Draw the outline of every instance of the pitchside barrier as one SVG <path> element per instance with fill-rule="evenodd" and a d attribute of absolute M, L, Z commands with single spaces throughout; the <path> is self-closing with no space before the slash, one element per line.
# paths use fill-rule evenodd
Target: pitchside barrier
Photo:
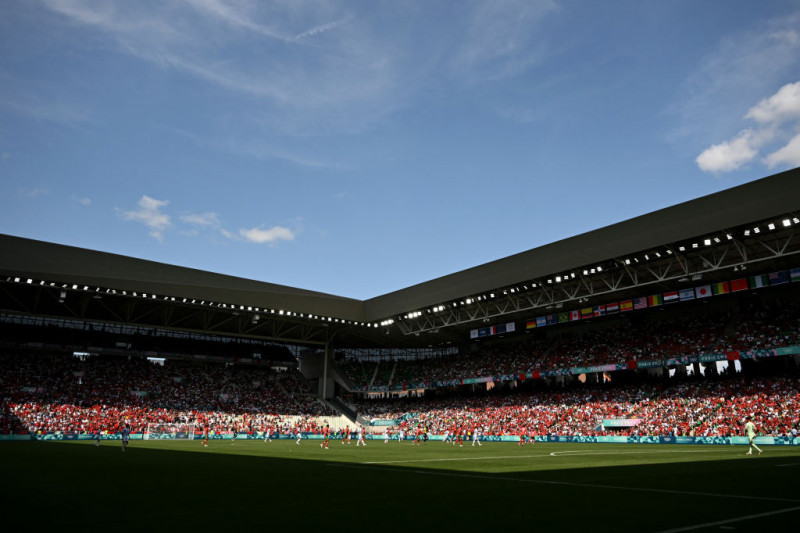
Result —
<path fill-rule="evenodd" d="M 664 437 L 648 436 L 639 437 L 627 436 L 570 436 L 549 435 L 535 437 L 535 443 L 600 443 L 633 444 L 679 444 L 702 445 L 745 445 L 749 443 L 747 437 L 700 437 L 668 436 Z M 30 435 L 0 435 L 0 441 L 43 441 L 47 440 L 86 441 L 96 441 L 96 435 L 89 434 L 59 433 L 55 432 Z M 774 437 L 763 436 L 754 438 L 757 445 L 774 446 L 800 446 L 800 437 Z M 502 436 L 481 436 L 479 440 L 483 442 L 500 442 L 519 443 L 519 436 L 512 435 Z M 237 434 L 237 440 L 264 440 L 265 435 L 259 431 L 253 434 Z M 209 440 L 232 440 L 232 433 L 213 433 L 209 435 Z M 323 435 L 310 433 L 302 433 L 302 440 L 323 440 Z M 100 440 L 121 440 L 121 433 L 101 434 Z M 273 435 L 272 439 L 296 440 L 296 434 L 281 434 L 277 436 Z M 383 441 L 383 436 L 378 434 L 366 434 L 366 440 Z M 429 435 L 429 441 L 444 441 L 444 435 Z M 130 440 L 144 440 L 144 434 L 130 434 Z M 406 434 L 405 441 L 413 441 L 415 436 Z M 398 441 L 398 435 L 390 435 L 390 440 L 394 442 Z M 464 437 L 464 444 L 471 444 L 471 437 Z M 203 439 L 201 435 L 195 435 L 195 439 Z M 331 435 L 331 441 L 336 441 L 337 437 Z M 166 438 L 150 440 L 174 440 Z"/>

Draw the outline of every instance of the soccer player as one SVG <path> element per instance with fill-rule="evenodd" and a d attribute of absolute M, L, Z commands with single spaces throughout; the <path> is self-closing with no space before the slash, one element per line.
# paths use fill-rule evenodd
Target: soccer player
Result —
<path fill-rule="evenodd" d="M 349 426 L 346 426 L 343 433 L 342 434 L 342 444 L 344 445 L 346 441 L 348 445 L 349 443 L 350 445 L 350 431 Z"/>
<path fill-rule="evenodd" d="M 474 447 L 477 442 L 478 446 L 482 446 L 482 445 L 479 439 L 480 431 L 479 427 L 477 425 L 473 430 L 472 446 Z"/>
<path fill-rule="evenodd" d="M 750 416 L 746 417 L 746 422 L 744 428 L 745 433 L 748 438 L 750 447 L 746 455 L 752 455 L 753 448 L 757 449 L 759 456 L 763 451 L 755 445 L 754 440 L 756 433 L 756 428 Z"/>
<path fill-rule="evenodd" d="M 205 425 L 204 429 L 203 438 L 203 446 L 206 447 L 208 446 L 209 431 L 209 427 Z"/>
<path fill-rule="evenodd" d="M 389 433 L 388 428 L 386 429 L 384 429 L 383 438 L 384 436 L 384 442 L 385 444 L 389 442 Z"/>
<path fill-rule="evenodd" d="M 321 449 L 323 446 L 325 450 L 329 449 L 328 445 L 330 432 L 329 426 L 326 425 L 324 429 L 323 430 L 323 435 L 324 441 L 320 445 Z"/>
<path fill-rule="evenodd" d="M 302 437 L 301 431 L 299 426 L 297 426 L 295 430 L 297 439 L 296 442 L 297 445 L 299 445 Z"/>
<path fill-rule="evenodd" d="M 402 429 L 400 429 L 398 433 L 398 440 L 401 442 L 403 442 L 405 438 L 405 431 Z"/>
<path fill-rule="evenodd" d="M 128 444 L 130 432 L 130 427 L 127 423 L 122 431 L 122 451 L 125 452 L 126 447 Z"/>
<path fill-rule="evenodd" d="M 357 446 L 360 444 L 364 446 L 366 446 L 365 437 L 365 431 L 363 427 L 359 425 L 358 430 L 358 435 Z"/>
<path fill-rule="evenodd" d="M 100 428 L 98 425 L 95 429 L 95 446 L 99 446 L 101 438 L 101 433 Z"/>
<path fill-rule="evenodd" d="M 272 442 L 271 436 L 272 430 L 271 426 L 267 425 L 265 429 L 265 437 L 264 442 Z"/>
<path fill-rule="evenodd" d="M 237 434 L 237 429 L 235 426 L 232 431 L 232 440 L 231 445 L 234 445 L 236 440 Z"/>
<path fill-rule="evenodd" d="M 444 434 L 443 444 L 450 442 L 450 431 L 449 429 L 445 429 Z"/>

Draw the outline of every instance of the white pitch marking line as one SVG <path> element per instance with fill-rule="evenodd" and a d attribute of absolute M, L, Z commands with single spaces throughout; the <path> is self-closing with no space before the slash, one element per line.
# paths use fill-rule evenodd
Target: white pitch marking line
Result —
<path fill-rule="evenodd" d="M 800 511 L 800 507 L 794 507 L 790 508 L 773 511 L 750 515 L 724 520 L 713 522 L 709 522 L 685 527 L 666 530 L 657 533 L 676 533 L 694 530 L 709 527 L 717 526 L 759 518 L 766 517 L 789 512 Z"/>
<path fill-rule="evenodd" d="M 764 501 L 774 501 L 800 503 L 798 499 L 780 498 L 727 494 L 710 493 L 651 488 L 635 487 L 554 481 L 517 478 L 511 477 L 474 474 L 461 474 L 449 472 L 444 472 L 431 470 L 424 472 L 427 474 L 448 477 L 469 478 L 499 481 L 508 481 L 533 484 L 567 486 L 589 488 L 620 490 L 639 492 L 647 492 L 682 495 L 725 498 Z M 350 464 L 332 463 L 327 463 L 328 466 L 343 468 L 385 470 L 400 473 L 405 471 L 375 466 L 361 462 L 362 466 Z"/>

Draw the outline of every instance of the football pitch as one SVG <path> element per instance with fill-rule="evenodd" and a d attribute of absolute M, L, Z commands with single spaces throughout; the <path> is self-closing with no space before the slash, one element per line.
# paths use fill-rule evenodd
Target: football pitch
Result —
<path fill-rule="evenodd" d="M 362 531 L 373 528 L 379 531 L 499 531 L 522 528 L 541 531 L 623 531 L 640 532 L 793 530 L 800 521 L 800 447 L 765 447 L 762 456 L 746 456 L 747 446 L 636 445 L 539 443 L 522 447 L 509 443 L 465 444 L 463 448 L 435 441 L 418 447 L 409 442 L 369 441 L 365 448 L 332 440 L 328 450 L 321 449 L 317 440 L 264 442 L 260 440 L 210 441 L 208 448 L 197 441 L 133 441 L 123 454 L 119 441 L 91 442 L 0 442 L 3 469 L 2 498 L 5 524 L 43 528 L 154 530 L 221 530 Z"/>

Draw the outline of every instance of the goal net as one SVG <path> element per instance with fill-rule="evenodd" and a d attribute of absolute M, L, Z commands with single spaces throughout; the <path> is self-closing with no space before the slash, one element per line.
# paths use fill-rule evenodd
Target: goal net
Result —
<path fill-rule="evenodd" d="M 194 439 L 195 429 L 195 424 L 191 423 L 150 423 L 147 427 L 144 437 L 145 440 L 154 439 Z"/>

